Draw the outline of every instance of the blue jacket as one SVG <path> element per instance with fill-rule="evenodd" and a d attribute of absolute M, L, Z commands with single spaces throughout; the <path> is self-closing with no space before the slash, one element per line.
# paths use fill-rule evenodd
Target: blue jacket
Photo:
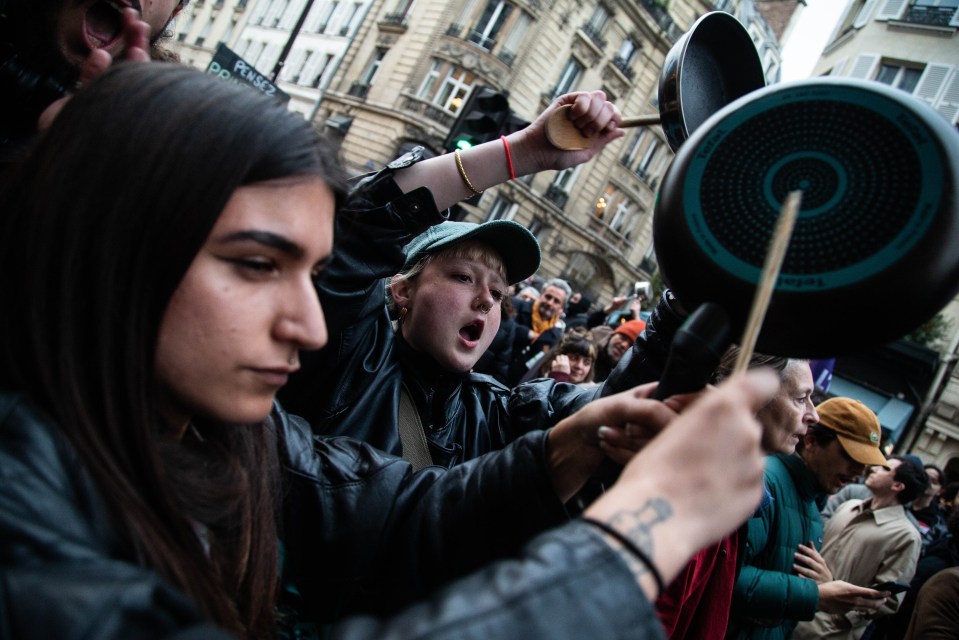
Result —
<path fill-rule="evenodd" d="M 812 620 L 818 607 L 818 585 L 812 580 L 793 573 L 794 555 L 800 543 L 807 544 L 811 541 L 818 550 L 822 546 L 823 526 L 819 510 L 825 498 L 814 477 L 798 454 L 787 455 L 777 454 L 767 457 L 764 480 L 773 501 L 745 523 L 745 545 L 742 558 L 743 565 L 734 587 L 733 608 L 727 633 L 728 638 L 753 639 L 788 639 L 799 620 Z"/>

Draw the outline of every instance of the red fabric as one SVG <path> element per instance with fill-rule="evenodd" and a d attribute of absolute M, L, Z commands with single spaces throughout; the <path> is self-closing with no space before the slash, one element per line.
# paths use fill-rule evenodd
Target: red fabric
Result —
<path fill-rule="evenodd" d="M 719 542 L 698 552 L 684 569 L 658 598 L 656 602 L 656 610 L 668 638 L 696 640 L 723 640 L 728 622 L 736 573 L 739 531 Z"/>

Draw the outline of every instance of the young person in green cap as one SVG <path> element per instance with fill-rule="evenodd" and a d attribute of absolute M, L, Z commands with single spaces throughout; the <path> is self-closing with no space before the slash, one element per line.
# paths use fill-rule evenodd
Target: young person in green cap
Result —
<path fill-rule="evenodd" d="M 567 168 L 590 160 L 610 142 L 622 136 L 618 112 L 601 91 L 562 95 L 525 130 L 452 154 L 422 160 L 422 150 L 415 150 L 376 173 L 359 179 L 345 208 L 338 213 L 333 259 L 317 285 L 330 331 L 330 348 L 304 357 L 304 366 L 280 395 L 288 410 L 308 418 L 317 433 L 361 438 L 386 452 L 409 457 L 414 446 L 423 462 L 448 467 L 504 446 L 519 433 L 548 426 L 541 416 L 561 418 L 602 393 L 549 380 L 513 393 L 490 377 L 470 372 L 497 333 L 507 287 L 537 272 L 540 260 L 539 244 L 525 226 L 501 220 L 480 224 L 446 221 L 446 208 L 489 187 L 526 174 Z M 545 136 L 545 120 L 553 110 L 571 103 L 573 120 L 582 131 L 597 138 L 590 149 L 565 152 L 554 147 Z M 401 433 L 406 426 L 412 440 L 404 446 Z"/>

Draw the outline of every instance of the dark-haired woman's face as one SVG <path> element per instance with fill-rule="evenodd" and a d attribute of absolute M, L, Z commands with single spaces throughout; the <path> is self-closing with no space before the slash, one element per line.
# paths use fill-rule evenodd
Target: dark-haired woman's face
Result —
<path fill-rule="evenodd" d="M 570 375 L 569 382 L 575 384 L 583 383 L 588 375 L 593 365 L 593 358 L 587 355 L 571 353 L 567 354 L 570 362 Z"/>
<path fill-rule="evenodd" d="M 299 366 L 297 354 L 300 349 L 319 349 L 328 340 L 325 322 L 312 279 L 324 267 L 332 249 L 334 202 L 332 193 L 319 178 L 267 182 L 242 187 L 235 192 L 174 293 L 161 321 L 156 356 L 156 371 L 162 410 L 180 434 L 193 414 L 228 423 L 255 423 L 269 415 L 275 394 Z"/>

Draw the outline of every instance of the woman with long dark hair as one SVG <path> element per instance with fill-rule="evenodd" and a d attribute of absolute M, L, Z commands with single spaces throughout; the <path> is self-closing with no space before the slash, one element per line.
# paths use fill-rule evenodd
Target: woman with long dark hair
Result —
<path fill-rule="evenodd" d="M 0 496 L 0 631 L 15 638 L 84 637 L 307 637 L 329 623 L 338 638 L 656 636 L 658 627 L 648 601 L 694 550 L 727 532 L 747 515 L 758 494 L 761 471 L 757 426 L 748 415 L 776 386 L 766 378 L 738 379 L 681 416 L 635 391 L 597 401 L 550 431 L 528 433 L 505 449 L 447 472 L 434 467 L 414 474 L 409 464 L 351 440 L 314 438 L 309 427 L 274 404 L 274 395 L 298 365 L 299 350 L 322 348 L 327 339 L 325 320 L 312 283 L 331 253 L 334 211 L 341 195 L 339 171 L 307 123 L 263 95 L 184 67 L 141 64 L 115 67 L 71 99 L 2 197 L 0 300 Z M 589 518 L 534 536 L 567 520 L 562 505 L 603 458 L 596 433 L 611 447 L 625 422 L 669 429 L 625 468 L 621 481 L 585 513 Z M 689 437 L 708 418 L 711 429 Z"/>

